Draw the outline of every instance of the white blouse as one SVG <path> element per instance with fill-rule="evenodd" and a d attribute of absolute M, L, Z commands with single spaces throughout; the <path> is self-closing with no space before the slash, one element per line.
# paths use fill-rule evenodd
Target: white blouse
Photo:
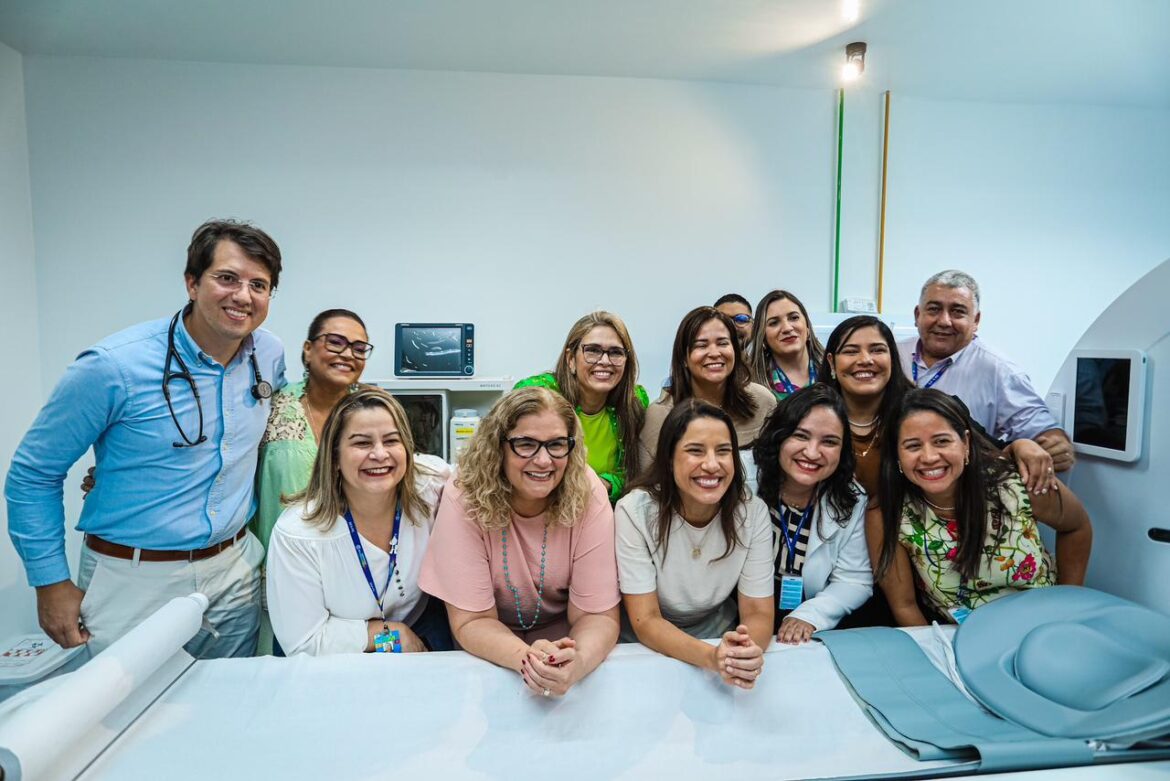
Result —
<path fill-rule="evenodd" d="M 266 569 L 268 607 L 275 636 L 288 656 L 300 653 L 315 655 L 362 652 L 368 644 L 368 620 L 379 617 L 378 605 L 363 573 L 345 519 L 339 517 L 327 530 L 304 522 L 305 506 L 301 504 L 287 508 L 277 520 L 269 543 Z M 381 618 L 410 625 L 423 613 L 428 599 L 418 588 L 418 577 L 443 485 L 451 473 L 451 466 L 435 456 L 416 455 L 416 490 L 430 509 L 423 519 L 404 514 L 400 524 L 396 566 L 405 596 L 400 596 L 396 577 L 392 577 L 385 593 Z M 379 590 L 385 584 L 389 570 L 389 554 L 365 538 L 360 539 L 373 579 Z"/>

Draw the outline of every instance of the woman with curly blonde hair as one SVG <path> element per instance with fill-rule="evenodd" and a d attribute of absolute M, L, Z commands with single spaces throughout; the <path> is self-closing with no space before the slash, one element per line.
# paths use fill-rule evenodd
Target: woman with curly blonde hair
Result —
<path fill-rule="evenodd" d="M 545 388 L 532 387 L 516 390 L 501 399 L 486 416 L 460 460 L 458 475 L 445 487 L 420 579 L 422 590 L 445 601 L 452 633 L 463 650 L 520 673 L 527 686 L 539 695 L 561 695 L 595 668 L 615 645 L 619 629 L 617 572 L 614 545 L 614 521 L 606 487 L 587 464 L 580 442 L 581 428 L 572 406 L 561 396 Z"/>

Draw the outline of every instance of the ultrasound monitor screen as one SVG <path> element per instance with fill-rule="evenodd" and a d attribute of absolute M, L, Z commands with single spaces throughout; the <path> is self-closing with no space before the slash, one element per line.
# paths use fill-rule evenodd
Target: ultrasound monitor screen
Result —
<path fill-rule="evenodd" d="M 1131 370 L 1131 360 L 1127 358 L 1095 358 L 1077 357 L 1077 364 L 1073 438 L 1075 442 L 1120 451 L 1126 450 Z"/>
<path fill-rule="evenodd" d="M 420 327 L 418 328 L 403 328 L 401 335 L 402 342 L 399 346 L 401 357 L 401 373 L 442 374 L 458 374 L 462 371 L 463 337 L 462 327 Z"/>

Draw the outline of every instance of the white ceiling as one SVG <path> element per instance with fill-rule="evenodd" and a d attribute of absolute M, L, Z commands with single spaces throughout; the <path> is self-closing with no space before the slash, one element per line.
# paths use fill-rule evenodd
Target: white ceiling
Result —
<path fill-rule="evenodd" d="M 865 84 L 905 94 L 972 100 L 1117 104 L 1170 108 L 1170 0 L 860 0 L 861 20 L 847 23 L 841 14 L 845 0 L 334 0 L 328 4 L 319 0 L 0 0 L 0 41 L 28 55 L 116 57 L 238 63 L 710 80 L 809 88 L 833 87 L 846 42 L 863 39 L 870 45 Z"/>

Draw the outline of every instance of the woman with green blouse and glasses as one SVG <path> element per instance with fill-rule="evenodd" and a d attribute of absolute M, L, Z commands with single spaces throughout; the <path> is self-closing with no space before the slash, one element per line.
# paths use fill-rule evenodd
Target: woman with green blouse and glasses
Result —
<path fill-rule="evenodd" d="M 649 399 L 645 389 L 636 383 L 638 368 L 636 355 L 627 328 L 619 316 L 605 311 L 596 311 L 581 318 L 570 329 L 554 371 L 520 380 L 515 387 L 544 387 L 560 393 L 574 407 L 583 430 L 588 465 L 601 477 L 606 486 L 612 503 L 622 496 L 627 480 L 638 474 L 640 466 L 637 443 Z"/>
<path fill-rule="evenodd" d="M 306 375 L 300 382 L 289 384 L 274 396 L 266 430 L 261 442 L 256 485 L 257 511 L 251 522 L 252 530 L 266 547 L 274 524 L 285 508 L 281 497 L 303 491 L 308 483 L 317 454 L 317 445 L 325 423 L 337 402 L 357 387 L 367 361 L 373 350 L 363 321 L 356 313 L 345 309 L 329 309 L 320 313 L 312 320 L 301 352 Z"/>

